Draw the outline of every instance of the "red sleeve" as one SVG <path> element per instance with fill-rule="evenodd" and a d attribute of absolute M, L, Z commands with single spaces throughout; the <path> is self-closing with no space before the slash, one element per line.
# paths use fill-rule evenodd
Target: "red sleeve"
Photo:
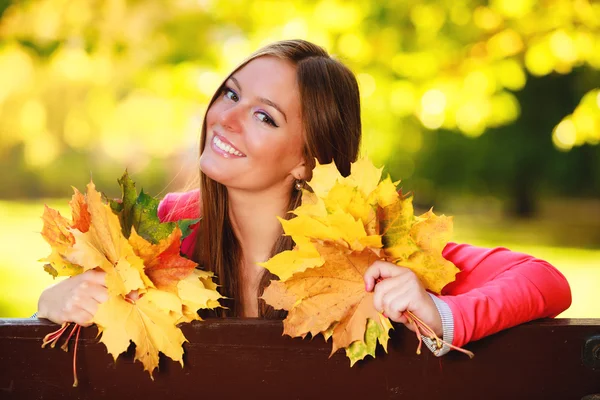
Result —
<path fill-rule="evenodd" d="M 539 318 L 556 316 L 571 305 L 571 293 L 569 285 L 564 276 L 549 263 L 521 253 L 512 252 L 504 248 L 487 249 L 463 244 L 448 243 L 443 252 L 443 256 L 457 266 L 460 270 L 455 281 L 449 284 L 443 289 L 440 297 L 450 306 L 454 319 L 454 335 L 453 344 L 459 346 L 516 325 Z"/>
<path fill-rule="evenodd" d="M 168 193 L 159 204 L 157 212 L 160 222 L 169 222 L 178 221 L 184 219 L 196 219 L 200 217 L 200 191 L 197 189 L 188 192 L 178 193 Z M 192 257 L 194 250 L 196 239 L 197 224 L 191 226 L 192 232 L 182 242 L 180 251 L 188 257 Z"/>

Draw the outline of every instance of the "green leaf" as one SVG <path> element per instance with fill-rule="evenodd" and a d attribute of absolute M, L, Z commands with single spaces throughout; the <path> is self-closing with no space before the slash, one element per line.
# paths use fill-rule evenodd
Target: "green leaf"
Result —
<path fill-rule="evenodd" d="M 161 240 L 167 238 L 173 231 L 177 225 L 175 222 L 161 223 L 158 217 L 157 212 L 159 200 L 153 197 L 148 195 L 142 190 L 138 197 L 132 209 L 132 226 L 140 236 L 152 243 L 156 244 Z"/>
<path fill-rule="evenodd" d="M 367 326 L 365 332 L 365 337 L 364 341 L 354 341 L 346 350 L 346 354 L 351 363 L 351 367 L 358 361 L 364 359 L 368 354 L 374 358 L 375 358 L 376 349 L 378 341 L 382 344 L 387 353 L 387 344 L 389 337 L 388 330 L 393 327 L 387 318 L 381 320 L 385 327 L 377 323 L 373 319 L 368 319 Z"/>
<path fill-rule="evenodd" d="M 185 239 L 186 237 L 190 235 L 192 231 L 191 227 L 201 221 L 202 218 L 198 218 L 196 219 L 184 219 L 177 221 L 177 223 L 179 227 L 182 232 L 182 236 L 181 240 Z"/>
<path fill-rule="evenodd" d="M 119 216 L 121 221 L 122 230 L 125 237 L 129 237 L 131 232 L 131 228 L 133 224 L 133 210 L 137 202 L 138 197 L 134 182 L 130 179 L 127 169 L 122 177 L 116 181 L 121 185 L 122 195 L 122 200 L 120 206 L 120 212 Z M 111 208 L 115 209 L 111 203 Z"/>
<path fill-rule="evenodd" d="M 198 222 L 200 219 L 189 219 L 176 222 L 160 223 L 157 212 L 160 201 L 141 190 L 138 196 L 134 181 L 129 176 L 127 170 L 118 181 L 122 191 L 122 200 L 109 200 L 109 204 L 111 208 L 119 217 L 123 233 L 125 237 L 129 238 L 133 227 L 139 235 L 150 242 L 155 244 L 169 236 L 178 225 L 182 231 L 182 238 L 188 236 L 191 232 L 190 226 Z"/>

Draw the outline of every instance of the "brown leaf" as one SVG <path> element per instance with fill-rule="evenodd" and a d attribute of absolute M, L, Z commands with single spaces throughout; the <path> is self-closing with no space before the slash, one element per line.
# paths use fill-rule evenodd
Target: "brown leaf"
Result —
<path fill-rule="evenodd" d="M 333 342 L 332 355 L 338 348 L 347 347 L 355 341 L 363 341 L 368 318 L 370 318 L 379 323 L 380 315 L 373 305 L 373 294 L 365 291 L 363 276 L 366 270 L 378 257 L 372 250 L 367 248 L 360 252 L 350 252 L 344 247 L 332 244 L 326 245 L 317 244 L 318 251 L 325 260 L 323 266 L 308 269 L 294 275 L 284 282 L 274 282 L 266 289 L 263 299 L 276 308 L 289 310 L 288 316 L 284 322 L 284 333 L 294 337 L 302 337 L 309 333 L 314 336 L 329 329 L 337 321 L 332 334 Z"/>

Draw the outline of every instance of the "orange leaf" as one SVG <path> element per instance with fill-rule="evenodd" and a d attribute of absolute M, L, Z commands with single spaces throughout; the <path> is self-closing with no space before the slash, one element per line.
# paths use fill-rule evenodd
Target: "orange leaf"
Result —
<path fill-rule="evenodd" d="M 158 289 L 165 290 L 173 293 L 177 293 L 177 286 L 180 281 L 190 275 L 197 265 L 196 263 L 180 255 L 180 248 L 182 232 L 177 226 L 167 238 L 162 240 L 156 245 L 149 242 L 137 234 L 134 228 L 132 229 L 129 241 L 136 255 L 140 257 L 144 262 L 145 268 L 145 272 Z"/>
<path fill-rule="evenodd" d="M 384 328 L 380 321 L 381 316 L 373 306 L 373 293 L 365 291 L 363 276 L 366 270 L 378 257 L 372 250 L 367 248 L 360 252 L 356 251 L 349 253 L 347 249 L 341 246 L 330 244 L 326 245 L 316 244 L 317 249 L 325 261 L 322 267 L 310 268 L 294 275 L 284 282 L 273 282 L 265 291 L 263 298 L 266 302 L 276 308 L 282 308 L 289 311 L 288 316 L 284 322 L 284 333 L 294 337 L 303 337 L 308 333 L 314 336 L 327 330 L 335 323 L 332 334 L 333 342 L 332 354 L 340 348 L 347 347 L 354 342 L 364 340 L 366 325 L 369 318 Z"/>
<path fill-rule="evenodd" d="M 85 196 L 74 187 L 73 186 L 74 193 L 71 200 L 69 204 L 72 210 L 72 222 L 71 227 L 77 229 L 82 232 L 86 233 L 89 229 L 91 221 L 91 215 L 88 210 L 88 206 L 86 202 Z"/>
<path fill-rule="evenodd" d="M 60 252 L 64 252 L 69 247 L 75 243 L 75 239 L 70 231 L 70 225 L 72 224 L 57 211 L 46 206 L 45 207 L 42 217 L 43 221 L 42 236 L 50 246 L 56 249 Z"/>

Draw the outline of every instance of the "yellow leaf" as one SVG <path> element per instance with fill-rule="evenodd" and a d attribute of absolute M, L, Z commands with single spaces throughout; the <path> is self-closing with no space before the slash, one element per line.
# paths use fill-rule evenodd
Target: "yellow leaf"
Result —
<path fill-rule="evenodd" d="M 115 265 L 122 254 L 122 247 L 130 247 L 127 241 L 122 234 L 119 220 L 109 207 L 102 202 L 101 195 L 96 189 L 92 181 L 87 186 L 87 202 L 89 211 L 91 215 L 91 220 L 90 233 L 93 238 L 92 242 L 111 264 Z"/>
<path fill-rule="evenodd" d="M 194 270 L 190 275 L 180 281 L 177 285 L 177 293 L 184 307 L 184 314 L 189 320 L 198 319 L 197 309 L 211 309 L 219 306 L 218 300 L 223 297 L 215 290 L 216 286 L 211 279 L 212 273 L 208 273 L 204 271 Z M 208 287 L 203 283 L 208 282 Z"/>
<path fill-rule="evenodd" d="M 360 242 L 367 237 L 364 227 L 364 224 L 359 220 L 355 220 L 353 216 L 342 211 L 339 210 L 327 216 L 327 220 L 328 224 L 331 228 L 333 234 L 332 239 L 340 238 L 345 241 L 350 248 L 356 250 L 362 250 L 365 246 Z"/>
<path fill-rule="evenodd" d="M 328 213 L 332 214 L 340 211 L 352 215 L 354 218 L 362 221 L 363 225 L 375 218 L 375 212 L 372 206 L 367 202 L 366 198 L 357 187 L 339 183 L 330 190 L 324 201 L 325 206 Z"/>
<path fill-rule="evenodd" d="M 314 246 L 307 237 L 300 236 L 294 236 L 293 239 L 296 244 L 295 249 L 290 251 L 284 251 L 274 256 L 266 262 L 257 264 L 267 269 L 272 273 L 278 276 L 280 280 L 285 281 L 295 273 L 303 271 L 310 268 L 322 265 L 324 261 L 323 260 Z"/>
<path fill-rule="evenodd" d="M 419 250 L 411 255 L 407 260 L 397 261 L 397 264 L 407 267 L 414 271 L 421 280 L 426 288 L 435 293 L 440 293 L 443 287 L 454 280 L 459 270 L 453 263 L 445 259 L 442 255 L 442 251 L 450 239 L 452 231 L 452 218 L 444 216 L 436 216 L 431 210 L 419 217 L 423 219 L 413 225 L 410 234 Z"/>
<path fill-rule="evenodd" d="M 129 347 L 131 341 L 136 344 L 135 360 L 140 360 L 152 378 L 153 371 L 158 367 L 159 351 L 183 365 L 183 344 L 186 340 L 179 328 L 175 327 L 175 322 L 172 316 L 164 312 L 161 308 L 165 306 L 164 295 L 175 296 L 166 292 L 159 294 L 157 289 L 149 289 L 147 293 L 132 304 L 120 296 L 111 296 L 107 302 L 100 304 L 94 320 L 102 332 L 100 341 L 106 345 L 108 351 L 115 359 Z M 176 303 L 175 299 L 170 301 Z"/>
<path fill-rule="evenodd" d="M 351 164 L 351 175 L 346 178 L 346 179 L 354 184 L 362 193 L 365 198 L 368 198 L 372 191 L 374 191 L 380 181 L 383 168 L 376 168 L 368 158 L 363 157 Z"/>
<path fill-rule="evenodd" d="M 281 223 L 284 230 L 285 234 L 293 237 L 300 236 L 309 236 L 317 239 L 326 240 L 334 240 L 335 236 L 331 228 L 319 221 L 311 217 L 305 215 L 301 215 L 290 220 L 285 220 L 281 218 L 278 218 Z"/>
<path fill-rule="evenodd" d="M 315 194 L 319 197 L 324 198 L 327 194 L 331 188 L 341 176 L 337 168 L 333 162 L 328 164 L 321 165 L 317 160 L 316 165 L 313 171 L 313 175 L 311 180 L 307 182 Z"/>
<path fill-rule="evenodd" d="M 398 182 L 393 182 L 388 174 L 388 177 L 381 182 L 374 191 L 370 194 L 369 199 L 369 204 L 376 204 L 383 208 L 391 205 L 395 203 L 399 200 L 399 195 L 397 191 L 397 186 Z"/>
<path fill-rule="evenodd" d="M 327 212 L 324 201 L 315 194 L 310 192 L 306 190 L 303 190 L 302 200 L 302 204 L 298 207 L 293 210 L 293 213 L 298 216 L 305 215 L 303 216 L 318 217 L 327 217 Z"/>
<path fill-rule="evenodd" d="M 56 249 L 53 249 L 51 255 L 39 261 L 46 261 L 50 264 L 44 264 L 44 269 L 54 277 L 63 276 L 72 276 L 80 274 L 84 270 L 81 266 L 73 264 L 64 259 Z"/>

